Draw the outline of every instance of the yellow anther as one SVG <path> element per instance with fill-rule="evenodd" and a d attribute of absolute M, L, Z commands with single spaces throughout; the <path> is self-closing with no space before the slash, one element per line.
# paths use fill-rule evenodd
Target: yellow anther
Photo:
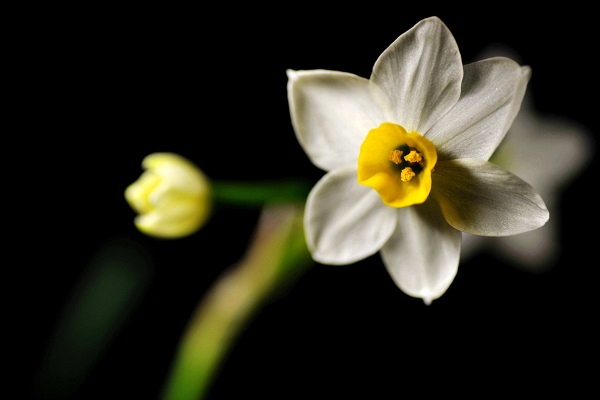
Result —
<path fill-rule="evenodd" d="M 401 180 L 404 182 L 409 182 L 415 175 L 415 174 L 412 169 L 413 168 L 407 167 L 401 171 Z"/>
<path fill-rule="evenodd" d="M 411 150 L 409 154 L 403 158 L 407 161 L 413 163 L 422 161 L 422 157 L 421 156 L 417 151 L 413 150 Z"/>
<path fill-rule="evenodd" d="M 400 164 L 402 161 L 401 157 L 403 154 L 403 152 L 399 150 L 393 150 L 390 155 L 389 158 L 390 160 L 396 164 Z"/>

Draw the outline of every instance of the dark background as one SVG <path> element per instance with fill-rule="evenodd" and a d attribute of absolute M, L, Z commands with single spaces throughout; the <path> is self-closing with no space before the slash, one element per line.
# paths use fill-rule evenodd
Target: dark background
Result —
<path fill-rule="evenodd" d="M 18 276 L 8 285 L 20 288 L 8 307 L 19 317 L 9 330 L 22 340 L 15 368 L 17 390 L 28 395 L 39 379 L 38 372 L 58 320 L 88 265 L 102 247 L 118 239 L 139 245 L 150 261 L 143 294 L 77 391 L 67 398 L 79 399 L 157 399 L 184 328 L 199 300 L 224 269 L 240 258 L 260 213 L 255 209 L 220 209 L 201 232 L 184 239 L 166 242 L 144 236 L 133 227 L 134 214 L 123 198 L 123 190 L 140 175 L 142 158 L 155 151 L 174 151 L 192 160 L 213 180 L 298 178 L 316 181 L 323 173 L 310 163 L 296 141 L 289 119 L 285 69 L 332 69 L 368 77 L 376 58 L 395 39 L 424 17 L 439 15 L 456 37 L 464 62 L 474 60 L 489 44 L 498 43 L 511 47 L 534 72 L 528 88 L 538 112 L 573 119 L 588 129 L 595 147 L 597 140 L 597 31 L 590 13 L 585 10 L 555 12 L 549 15 L 488 13 L 479 15 L 406 12 L 402 9 L 367 9 L 328 11 L 301 5 L 289 10 L 277 8 L 185 9 L 157 7 L 35 10 L 35 19 L 25 19 L 19 31 L 26 40 L 14 59 L 17 90 L 13 104 L 18 123 L 14 131 L 14 168 L 25 176 L 17 182 L 33 192 L 17 201 L 25 207 L 25 217 L 14 235 L 24 246 L 11 268 Z M 426 392 L 441 387 L 455 393 L 477 392 L 477 387 L 532 390 L 589 388 L 598 348 L 596 232 L 595 160 L 571 185 L 561 200 L 563 254 L 547 273 L 533 274 L 485 254 L 462 264 L 450 289 L 429 307 L 397 289 L 377 255 L 349 266 L 315 266 L 289 290 L 260 311 L 232 349 L 207 398 L 232 399 L 240 395 L 264 399 L 359 396 L 370 392 L 374 398 L 396 397 L 413 390 Z M 32 398 L 43 398 L 36 389 Z"/>

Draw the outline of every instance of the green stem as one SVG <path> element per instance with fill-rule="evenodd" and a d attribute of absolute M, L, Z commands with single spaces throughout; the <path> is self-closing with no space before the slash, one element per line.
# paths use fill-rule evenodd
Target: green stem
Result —
<path fill-rule="evenodd" d="M 301 179 L 294 180 L 256 181 L 243 181 L 231 182 L 213 181 L 213 198 L 217 204 L 231 204 L 249 206 L 262 206 L 268 203 L 301 202 L 305 201 L 309 192 L 313 185 L 306 181 Z"/>
<path fill-rule="evenodd" d="M 302 206 L 294 204 L 283 204 L 279 205 L 266 205 L 263 209 L 257 229 L 244 257 L 237 263 L 223 273 L 199 304 L 182 339 L 163 393 L 162 400 L 197 400 L 205 398 L 222 363 L 236 339 L 240 335 L 267 300 L 273 298 L 303 274 L 313 263 L 307 248 L 302 227 Z"/>

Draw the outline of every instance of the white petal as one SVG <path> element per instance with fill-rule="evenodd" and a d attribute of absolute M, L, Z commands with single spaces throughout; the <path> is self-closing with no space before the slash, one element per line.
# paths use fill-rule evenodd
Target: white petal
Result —
<path fill-rule="evenodd" d="M 478 254 L 478 253 L 486 250 L 488 245 L 492 245 L 491 239 L 495 239 L 491 237 L 485 237 L 477 235 L 473 235 L 468 233 L 463 232 L 462 237 L 461 253 L 460 257 L 462 262 L 468 260 Z"/>
<path fill-rule="evenodd" d="M 549 196 L 557 196 L 560 188 L 564 187 L 566 183 L 577 176 L 593 157 L 593 146 L 590 132 L 578 123 L 555 115 L 543 116 L 535 111 L 526 96 L 526 100 L 509 131 L 493 158 L 495 163 L 512 172 L 534 186 L 543 197 L 550 208 Z"/>
<path fill-rule="evenodd" d="M 382 91 L 393 112 L 392 121 L 401 125 L 409 131 L 417 131 L 423 134 L 459 100 L 463 70 L 460 52 L 453 36 L 444 23 L 435 16 L 421 21 L 394 41 L 380 56 L 374 66 L 370 81 Z"/>
<path fill-rule="evenodd" d="M 521 233 L 541 227 L 548 221 L 549 214 L 545 203 L 533 187 L 518 177 L 487 161 L 472 159 L 463 159 L 439 161 L 433 174 L 432 195 L 439 201 L 446 220 L 456 229 L 473 234 L 487 236 L 503 236 Z"/>
<path fill-rule="evenodd" d="M 444 294 L 454 279 L 457 272 L 460 255 L 461 232 L 451 227 L 445 220 L 436 201 L 429 200 L 422 205 L 398 209 L 398 221 L 396 231 L 384 246 L 381 252 L 384 263 L 393 280 L 402 291 L 411 296 L 422 298 L 427 305 Z"/>
<path fill-rule="evenodd" d="M 494 250 L 501 256 L 511 261 L 518 260 L 518 264 L 525 266 L 531 271 L 540 271 L 551 266 L 553 261 L 557 261 L 560 251 L 560 242 L 559 231 L 555 225 L 558 217 L 557 213 L 553 213 L 553 218 L 549 220 L 547 224 L 540 228 L 535 230 L 511 236 L 487 238 L 496 241 Z"/>
<path fill-rule="evenodd" d="M 361 145 L 368 131 L 378 126 L 384 119 L 383 112 L 370 96 L 368 80 L 349 73 L 322 70 L 302 71 L 288 70 L 288 100 L 292 122 L 297 137 L 304 150 L 315 165 L 327 171 L 349 163 L 356 163 Z"/>
<path fill-rule="evenodd" d="M 465 70 L 461 98 L 454 108 L 439 121 L 427 132 L 426 137 L 435 144 L 441 158 L 447 159 L 468 158 L 488 159 L 501 142 L 513 121 L 520 107 L 527 84 L 531 75 L 529 67 L 522 67 L 510 59 L 497 57 L 465 65 Z"/>
<path fill-rule="evenodd" d="M 308 246 L 314 259 L 322 264 L 349 264 L 365 258 L 379 251 L 391 235 L 396 224 L 396 216 L 395 209 L 384 205 L 378 194 L 371 188 L 358 184 L 356 168 L 352 167 L 345 167 L 329 172 L 314 186 L 307 199 L 305 217 L 305 227 Z"/>
<path fill-rule="evenodd" d="M 559 232 L 557 224 L 558 213 L 554 212 L 552 217 L 544 226 L 534 230 L 515 235 L 498 237 L 487 237 L 463 233 L 461 256 L 461 261 L 466 261 L 480 252 L 487 251 L 494 253 L 497 257 L 502 258 L 513 265 L 531 272 L 542 272 L 552 267 L 560 255 L 561 250 Z"/>

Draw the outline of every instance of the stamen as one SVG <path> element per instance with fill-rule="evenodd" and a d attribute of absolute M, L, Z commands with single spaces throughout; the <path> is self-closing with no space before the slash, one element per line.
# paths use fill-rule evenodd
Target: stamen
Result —
<path fill-rule="evenodd" d="M 412 169 L 413 168 L 407 167 L 401 171 L 401 180 L 404 182 L 409 182 L 415 175 L 415 174 Z"/>
<path fill-rule="evenodd" d="M 420 154 L 414 150 L 411 150 L 409 154 L 403 158 L 407 161 L 413 163 L 422 161 L 422 158 Z"/>
<path fill-rule="evenodd" d="M 400 164 L 402 161 L 401 157 L 403 153 L 402 151 L 398 150 L 393 150 L 390 155 L 389 158 L 390 160 L 396 164 Z"/>

